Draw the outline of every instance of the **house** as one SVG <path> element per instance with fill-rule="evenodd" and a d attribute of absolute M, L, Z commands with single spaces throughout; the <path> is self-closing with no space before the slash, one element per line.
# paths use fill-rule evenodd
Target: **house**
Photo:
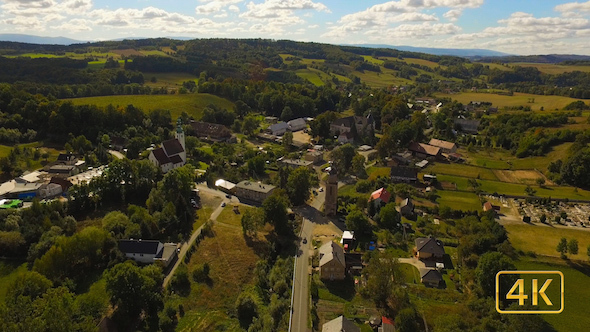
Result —
<path fill-rule="evenodd" d="M 289 128 L 289 127 L 288 123 L 284 122 L 281 122 L 274 124 L 269 127 L 269 131 L 273 134 L 272 135 L 278 136 L 282 136 Z"/>
<path fill-rule="evenodd" d="M 14 187 L 5 195 L 8 198 L 24 200 L 28 200 L 38 196 L 39 194 L 39 188 L 43 185 L 40 183 L 15 183 Z"/>
<path fill-rule="evenodd" d="M 344 133 L 340 133 L 337 139 L 338 143 L 343 144 L 352 143 L 354 142 L 354 138 L 352 133 L 350 132 L 342 132 Z"/>
<path fill-rule="evenodd" d="M 172 243 L 168 243 L 164 244 L 156 240 L 147 240 L 137 239 L 139 240 L 130 239 L 128 240 L 118 240 L 118 249 L 128 258 L 140 263 L 149 264 L 156 262 L 161 262 L 166 267 L 173 261 L 177 254 L 178 244 Z"/>
<path fill-rule="evenodd" d="M 45 198 L 54 197 L 59 195 L 63 192 L 62 187 L 61 185 L 54 183 L 48 183 L 40 186 L 38 192 L 39 190 L 39 195 L 41 198 Z"/>
<path fill-rule="evenodd" d="M 413 215 L 414 213 L 414 205 L 411 199 L 409 198 L 407 198 L 401 202 L 399 210 L 400 214 L 405 217 L 409 217 Z"/>
<path fill-rule="evenodd" d="M 176 168 L 181 167 L 187 163 L 186 155 L 185 138 L 181 120 L 178 118 L 177 125 L 177 129 L 175 135 L 175 139 L 173 139 L 162 142 L 161 147 L 151 151 L 148 159 L 164 173 Z"/>
<path fill-rule="evenodd" d="M 57 164 L 50 167 L 48 173 L 53 176 L 69 177 L 75 175 L 79 173 L 79 171 L 78 167 L 74 165 L 62 164 Z"/>
<path fill-rule="evenodd" d="M 340 243 L 344 246 L 348 245 L 350 247 L 354 241 L 355 240 L 354 235 L 354 231 L 344 231 L 340 241 Z"/>
<path fill-rule="evenodd" d="M 423 179 L 426 184 L 430 184 L 438 182 L 437 181 L 437 176 L 435 175 L 428 174 L 424 174 L 423 177 Z"/>
<path fill-rule="evenodd" d="M 14 180 L 18 183 L 34 183 L 42 181 L 42 178 L 48 174 L 45 172 L 35 171 L 33 172 L 26 172 L 21 176 Z"/>
<path fill-rule="evenodd" d="M 307 150 L 309 151 L 305 154 L 304 158 L 306 161 L 310 161 L 314 164 L 319 163 L 323 161 L 323 154 L 321 151 L 313 150 Z"/>
<path fill-rule="evenodd" d="M 282 159 L 278 162 L 282 165 L 293 169 L 301 167 L 306 167 L 310 169 L 311 170 L 313 170 L 313 162 L 311 161 L 296 159 Z"/>
<path fill-rule="evenodd" d="M 320 272 L 320 279 L 341 280 L 345 278 L 346 266 L 344 252 L 343 248 L 334 242 L 330 241 L 320 247 L 319 252 L 320 264 L 319 262 Z"/>
<path fill-rule="evenodd" d="M 398 166 L 396 167 L 392 167 L 390 172 L 390 176 L 393 182 L 405 182 L 407 183 L 416 182 L 418 178 L 418 172 L 415 168 Z"/>
<path fill-rule="evenodd" d="M 322 332 L 361 332 L 360 328 L 343 316 L 340 316 L 322 325 Z"/>
<path fill-rule="evenodd" d="M 408 150 L 412 152 L 413 154 L 414 155 L 420 158 L 425 158 L 430 157 L 439 158 L 441 155 L 441 149 L 438 147 L 433 146 L 428 144 L 413 142 L 411 142 L 408 148 Z"/>
<path fill-rule="evenodd" d="M 441 273 L 435 269 L 420 269 L 421 282 L 427 286 L 429 287 L 433 287 L 437 288 L 443 280 Z"/>
<path fill-rule="evenodd" d="M 236 196 L 248 200 L 256 202 L 261 203 L 269 196 L 271 195 L 276 188 L 275 186 L 246 180 L 237 184 L 235 188 L 236 190 Z"/>
<path fill-rule="evenodd" d="M 372 114 L 365 117 L 357 116 L 351 116 L 343 118 L 338 119 L 331 123 L 330 127 L 330 131 L 332 135 L 340 134 L 353 131 L 353 127 L 357 133 L 362 135 L 370 133 L 371 131 L 375 129 L 375 122 Z"/>
<path fill-rule="evenodd" d="M 278 118 L 273 116 L 267 116 L 266 118 L 265 116 L 265 121 L 270 124 L 276 124 L 278 120 Z"/>
<path fill-rule="evenodd" d="M 287 122 L 288 126 L 288 129 L 293 132 L 294 132 L 306 129 L 308 127 L 304 118 L 298 118 Z"/>
<path fill-rule="evenodd" d="M 199 121 L 191 121 L 190 125 L 196 136 L 200 138 L 204 138 L 215 141 L 226 141 L 231 139 L 232 135 L 230 129 L 223 125 L 219 124 L 205 122 Z"/>
<path fill-rule="evenodd" d="M 461 131 L 470 134 L 477 134 L 478 132 L 478 128 L 480 124 L 480 120 L 460 119 L 456 119 L 454 120 L 455 126 L 456 126 L 460 127 L 459 131 Z"/>
<path fill-rule="evenodd" d="M 415 239 L 416 250 L 417 252 L 417 257 L 420 259 L 438 258 L 442 258 L 445 254 L 444 247 L 441 241 L 431 237 L 429 238 L 419 238 Z"/>
<path fill-rule="evenodd" d="M 395 330 L 394 325 L 394 321 L 384 316 L 382 316 L 382 323 L 380 328 L 379 326 L 378 332 L 394 332 Z"/>
<path fill-rule="evenodd" d="M 222 179 L 217 179 L 219 180 L 215 181 L 215 187 L 220 188 L 218 189 L 227 193 L 231 194 L 235 193 L 236 189 L 236 184 L 233 183 Z"/>
<path fill-rule="evenodd" d="M 430 140 L 429 145 L 440 148 L 444 153 L 455 153 L 457 150 L 457 145 L 454 143 L 442 140 L 436 139 L 435 140 L 434 138 Z"/>
<path fill-rule="evenodd" d="M 483 211 L 486 212 L 492 210 L 493 210 L 493 205 L 489 202 L 485 202 L 483 205 Z"/>
<path fill-rule="evenodd" d="M 375 205 L 378 206 L 383 204 L 383 205 L 388 203 L 391 196 L 391 194 L 384 188 L 380 188 L 372 193 L 370 197 L 369 202 L 372 200 Z"/>
<path fill-rule="evenodd" d="M 66 165 L 75 165 L 78 160 L 78 159 L 74 154 L 70 153 L 60 153 L 55 164 Z"/>
<path fill-rule="evenodd" d="M 73 184 L 68 180 L 63 178 L 57 177 L 52 177 L 50 181 L 50 183 L 57 184 L 61 186 L 62 190 L 62 192 L 67 192 L 67 191 Z"/>

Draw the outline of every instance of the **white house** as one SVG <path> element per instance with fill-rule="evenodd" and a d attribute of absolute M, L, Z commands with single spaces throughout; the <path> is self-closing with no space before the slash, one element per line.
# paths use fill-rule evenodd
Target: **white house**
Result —
<path fill-rule="evenodd" d="M 165 173 L 171 170 L 182 166 L 186 164 L 186 156 L 185 137 L 180 118 L 178 119 L 177 124 L 177 128 L 175 136 L 175 139 L 173 139 L 162 142 L 161 147 L 153 150 L 150 152 L 149 159 L 153 164 L 160 168 Z"/>
<path fill-rule="evenodd" d="M 139 240 L 130 239 L 128 240 L 119 240 L 118 243 L 119 250 L 124 253 L 127 258 L 132 259 L 138 263 L 149 264 L 159 261 L 163 263 L 165 267 L 173 260 L 177 253 L 178 244 L 172 243 L 168 243 L 164 244 L 156 240 L 145 240 L 137 239 Z"/>

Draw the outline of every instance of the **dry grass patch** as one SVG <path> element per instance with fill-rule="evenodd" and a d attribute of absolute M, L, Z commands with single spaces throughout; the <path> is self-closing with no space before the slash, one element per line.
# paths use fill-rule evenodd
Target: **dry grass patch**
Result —
<path fill-rule="evenodd" d="M 494 173 L 500 181 L 504 182 L 517 183 L 532 184 L 536 184 L 538 178 L 545 179 L 547 185 L 554 185 L 552 182 L 545 178 L 545 176 L 536 170 L 517 170 L 513 171 L 507 170 L 493 170 Z"/>
<path fill-rule="evenodd" d="M 508 224 L 504 225 L 508 233 L 509 239 L 514 248 L 527 252 L 531 251 L 537 254 L 558 257 L 560 254 L 556 251 L 556 247 L 561 238 L 565 237 L 568 241 L 574 238 L 578 240 L 579 246 L 579 253 L 576 255 L 567 254 L 570 259 L 588 260 L 586 249 L 590 244 L 590 232 L 586 230 L 579 230 L 553 227 L 542 225 L 532 225 L 524 224 Z"/>

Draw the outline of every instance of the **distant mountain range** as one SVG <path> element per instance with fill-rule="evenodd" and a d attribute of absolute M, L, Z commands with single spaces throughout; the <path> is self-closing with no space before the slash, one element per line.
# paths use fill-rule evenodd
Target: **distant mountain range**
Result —
<path fill-rule="evenodd" d="M 30 35 L 22 34 L 0 34 L 0 41 L 16 42 L 34 44 L 39 44 L 62 45 L 68 45 L 80 43 L 84 43 L 87 41 L 82 41 L 64 37 L 46 37 Z"/>
<path fill-rule="evenodd" d="M 412 46 L 396 46 L 381 44 L 356 44 L 351 46 L 363 47 L 372 48 L 382 48 L 395 49 L 403 51 L 432 54 L 441 56 L 442 55 L 456 56 L 463 57 L 485 57 L 506 56 L 511 55 L 506 53 L 491 50 L 483 49 L 463 49 L 441 48 L 414 47 Z"/>

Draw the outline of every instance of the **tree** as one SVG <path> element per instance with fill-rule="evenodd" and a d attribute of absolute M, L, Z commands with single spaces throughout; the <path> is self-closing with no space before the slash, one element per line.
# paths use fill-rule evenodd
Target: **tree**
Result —
<path fill-rule="evenodd" d="M 409 332 L 418 330 L 417 318 L 418 318 L 417 314 L 414 308 L 405 308 L 398 313 L 395 319 L 395 324 L 397 331 L 402 332 Z"/>
<path fill-rule="evenodd" d="M 547 216 L 544 214 L 543 213 L 540 217 L 540 222 L 542 223 L 546 223 L 547 219 Z"/>
<path fill-rule="evenodd" d="M 352 169 L 355 175 L 359 177 L 360 178 L 366 178 L 367 176 L 366 170 L 365 167 L 365 157 L 359 154 L 358 154 L 352 158 Z"/>
<path fill-rule="evenodd" d="M 293 133 L 290 131 L 288 131 L 283 134 L 282 143 L 283 146 L 288 152 L 291 148 L 292 143 L 293 145 Z"/>
<path fill-rule="evenodd" d="M 567 240 L 566 238 L 561 238 L 556 248 L 556 251 L 560 253 L 562 257 L 562 258 L 567 256 L 566 255 L 567 251 L 568 251 Z"/>
<path fill-rule="evenodd" d="M 194 269 L 192 274 L 193 276 L 193 280 L 197 282 L 204 282 L 208 281 L 210 277 L 209 276 L 210 268 L 209 264 L 206 262 L 203 264 L 199 265 Z"/>
<path fill-rule="evenodd" d="M 258 306 L 256 302 L 256 295 L 251 290 L 247 289 L 240 294 L 237 299 L 235 304 L 238 317 L 240 324 L 244 329 L 248 329 L 252 322 L 254 318 L 258 316 Z"/>
<path fill-rule="evenodd" d="M 304 204 L 308 200 L 310 196 L 311 182 L 312 177 L 317 175 L 308 168 L 306 167 L 299 167 L 290 173 L 287 182 L 287 193 L 289 198 L 293 205 L 298 206 Z"/>
<path fill-rule="evenodd" d="M 546 182 L 547 181 L 543 178 L 538 178 L 537 177 L 536 182 L 540 187 L 544 187 L 544 186 Z"/>
<path fill-rule="evenodd" d="M 288 222 L 288 216 L 287 212 L 288 202 L 287 198 L 279 192 L 275 191 L 274 193 L 263 201 L 262 206 L 264 213 L 265 218 L 265 222 L 272 224 L 274 226 L 277 233 L 285 235 L 292 231 Z"/>
<path fill-rule="evenodd" d="M 252 237 L 256 237 L 258 230 L 264 225 L 265 221 L 265 214 L 263 209 L 259 208 L 255 208 L 251 209 L 247 209 L 243 214 L 241 220 L 242 229 L 245 236 Z"/>
<path fill-rule="evenodd" d="M 266 162 L 265 157 L 261 154 L 259 154 L 248 160 L 247 164 L 249 173 L 253 175 L 264 175 Z"/>
<path fill-rule="evenodd" d="M 258 119 L 254 116 L 253 115 L 249 115 L 244 118 L 244 119 L 241 130 L 246 135 L 253 136 L 258 128 L 259 124 L 259 123 Z"/>
<path fill-rule="evenodd" d="M 133 238 L 137 238 L 141 237 L 141 233 L 139 225 L 132 223 L 126 215 L 119 211 L 114 211 L 109 213 L 103 218 L 102 223 L 103 228 L 112 234 L 115 238 L 120 239 Z"/>
<path fill-rule="evenodd" d="M 352 166 L 352 161 L 357 153 L 354 147 L 350 144 L 346 144 L 336 148 L 332 151 L 331 156 L 333 163 L 340 175 L 344 175 L 348 173 Z"/>
<path fill-rule="evenodd" d="M 398 225 L 400 224 L 401 220 L 401 215 L 397 212 L 396 207 L 394 202 L 390 202 L 381 209 L 379 213 L 379 225 L 382 227 L 392 231 L 398 229 Z"/>
<path fill-rule="evenodd" d="M 579 250 L 578 243 L 577 239 L 571 239 L 568 243 L 568 252 L 572 254 L 573 255 L 577 255 Z"/>
<path fill-rule="evenodd" d="M 480 256 L 475 273 L 475 278 L 478 284 L 481 288 L 485 296 L 494 296 L 496 290 L 495 287 L 496 274 L 500 271 L 507 270 L 516 270 L 516 268 L 510 259 L 500 252 L 488 252 Z M 507 277 L 501 279 L 500 289 L 508 291 L 515 281 L 515 278 Z"/>
<path fill-rule="evenodd" d="M 370 235 L 372 231 L 371 226 L 366 216 L 359 210 L 353 210 L 347 215 L 345 223 L 348 229 L 353 231 L 359 236 Z"/>
<path fill-rule="evenodd" d="M 162 300 L 160 291 L 161 287 L 153 277 L 149 274 L 149 270 L 143 270 L 129 261 L 127 262 L 118 264 L 105 272 L 104 277 L 106 284 L 106 289 L 110 296 L 111 303 L 117 310 L 123 321 L 134 321 L 142 311 L 147 312 L 157 310 L 161 305 Z"/>
<path fill-rule="evenodd" d="M 364 296 L 371 299 L 378 308 L 390 309 L 389 299 L 402 277 L 398 260 L 391 253 L 383 252 L 385 253 L 377 252 L 371 258 L 368 265 L 363 271 L 363 273 L 366 277 L 366 283 L 361 291 Z"/>
<path fill-rule="evenodd" d="M 528 184 L 527 187 L 525 189 L 525 193 L 530 196 L 534 196 L 536 192 L 537 191 L 530 186 Z"/>
<path fill-rule="evenodd" d="M 590 244 L 587 248 L 587 255 L 589 258 L 590 260 Z"/>

